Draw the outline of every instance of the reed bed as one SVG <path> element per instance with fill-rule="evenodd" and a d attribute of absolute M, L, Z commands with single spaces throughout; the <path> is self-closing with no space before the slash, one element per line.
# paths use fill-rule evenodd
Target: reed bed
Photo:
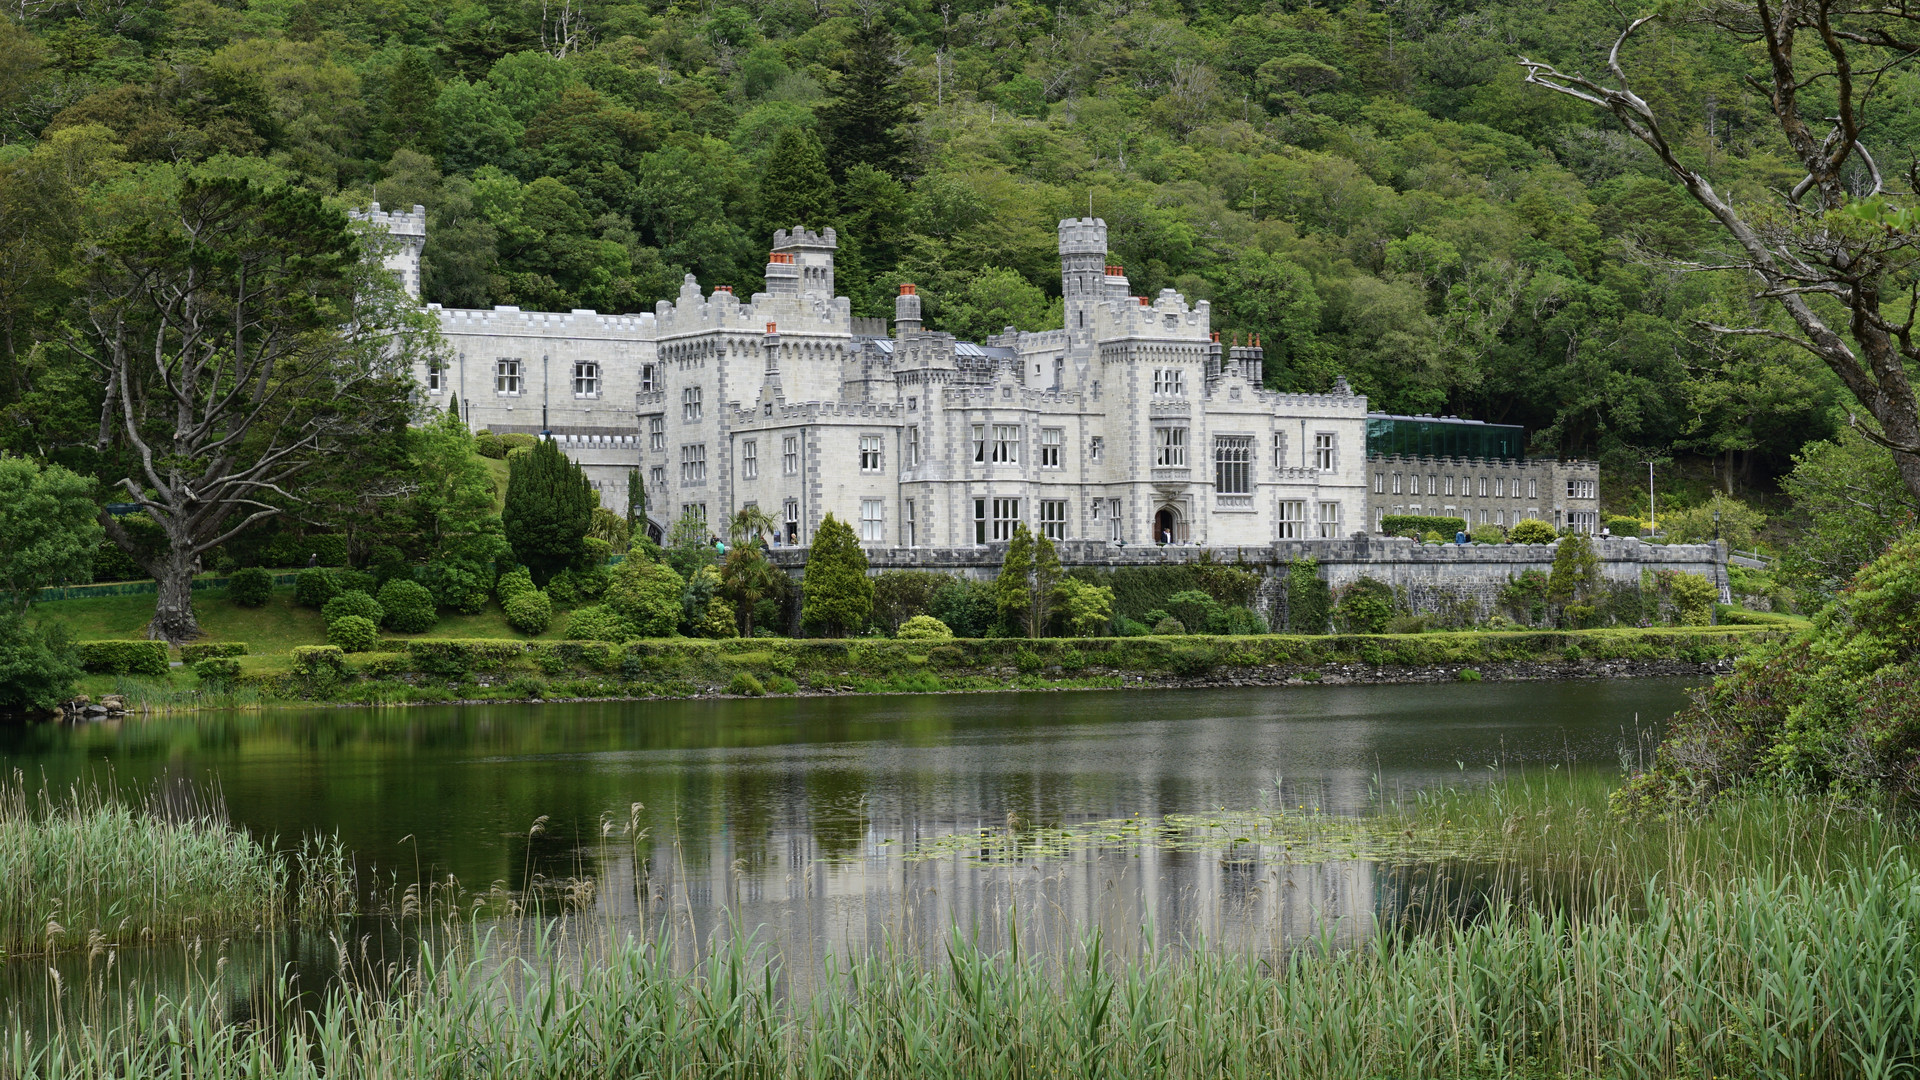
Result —
<path fill-rule="evenodd" d="M 230 823 L 218 796 L 186 787 L 158 788 L 136 801 L 120 796 L 109 781 L 78 784 L 63 790 L 29 785 L 20 773 L 0 784 L 0 959 L 78 949 L 95 949 L 248 932 L 273 926 L 292 916 L 336 911 L 353 892 L 350 862 L 338 842 L 315 839 L 289 859 Z"/>
<path fill-rule="evenodd" d="M 1258 954 L 1153 939 L 1116 951 L 1096 933 L 1052 954 L 1022 947 L 1039 937 L 1024 914 L 1009 919 L 1006 948 L 987 950 L 957 932 L 933 961 L 890 948 L 831 964 L 800 993 L 773 954 L 738 932 L 708 944 L 691 968 L 671 930 L 639 939 L 586 912 L 553 919 L 534 914 L 448 926 L 415 963 L 341 977 L 318 999 L 283 988 L 239 1025 L 218 992 L 138 1001 L 124 1018 L 47 1038 L 11 1023 L 0 1043 L 0 1076 L 73 1080 L 106 1076 L 352 1078 L 766 1077 L 770 1078 L 1343 1077 L 1898 1077 L 1920 1072 L 1920 870 L 1906 845 L 1905 823 L 1812 801 L 1755 798 L 1664 822 L 1631 822 L 1606 815 L 1606 785 L 1591 778 L 1547 775 L 1411 798 L 1393 808 L 1414 827 L 1495 836 L 1503 852 L 1492 887 L 1476 886 L 1479 904 L 1437 905 L 1418 919 L 1391 912 L 1356 946 L 1339 945 L 1332 930 L 1283 952 Z"/>

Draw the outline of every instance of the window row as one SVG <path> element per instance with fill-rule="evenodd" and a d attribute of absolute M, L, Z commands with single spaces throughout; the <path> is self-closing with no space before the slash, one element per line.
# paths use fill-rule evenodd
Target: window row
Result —
<path fill-rule="evenodd" d="M 1153 370 L 1152 381 L 1152 393 L 1157 396 L 1184 396 L 1186 392 L 1185 370 L 1178 368 L 1161 368 Z"/>
<path fill-rule="evenodd" d="M 1597 481 L 1569 479 L 1566 483 L 1566 494 L 1567 498 L 1590 499 L 1597 498 Z"/>
<path fill-rule="evenodd" d="M 495 368 L 495 388 L 497 394 L 511 396 L 521 395 L 525 387 L 524 361 L 513 358 L 497 358 Z M 601 392 L 601 367 L 595 361 L 575 361 L 572 365 L 572 381 L 573 395 L 578 398 L 597 398 Z M 444 368 L 436 364 L 430 366 L 428 372 L 428 391 L 438 394 L 447 388 Z"/>
<path fill-rule="evenodd" d="M 1214 438 L 1215 479 L 1218 492 L 1229 494 L 1244 494 L 1251 492 L 1251 465 L 1253 458 L 1253 436 L 1223 436 Z M 1154 466 L 1166 468 L 1182 468 L 1187 466 L 1188 428 L 1176 425 L 1154 427 Z M 1331 433 L 1318 433 L 1314 436 L 1313 469 L 1320 472 L 1332 472 L 1336 469 L 1335 436 Z M 1275 470 L 1284 468 L 1284 436 L 1277 433 L 1273 437 L 1273 456 Z"/>
<path fill-rule="evenodd" d="M 1322 501 L 1315 504 L 1313 521 L 1308 521 L 1308 503 L 1304 500 L 1281 500 L 1278 505 L 1278 538 L 1282 540 L 1303 540 L 1311 537 L 1310 529 L 1316 529 L 1318 539 L 1339 539 L 1341 535 L 1341 504 L 1336 501 Z"/>
<path fill-rule="evenodd" d="M 1538 478 L 1526 478 L 1524 497 L 1521 478 L 1457 476 L 1452 475 L 1426 474 L 1424 494 L 1473 497 L 1476 478 L 1479 497 L 1508 498 L 1538 498 Z M 1421 474 L 1391 473 L 1391 494 L 1423 495 Z M 1388 494 L 1389 473 L 1375 471 L 1373 483 L 1374 494 Z M 1587 483 L 1591 492 L 1591 481 L 1568 481 L 1568 495 L 1574 498 L 1574 484 Z"/>

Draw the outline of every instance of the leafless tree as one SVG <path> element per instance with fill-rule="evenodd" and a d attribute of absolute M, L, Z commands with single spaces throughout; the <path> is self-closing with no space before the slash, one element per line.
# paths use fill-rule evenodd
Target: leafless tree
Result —
<path fill-rule="evenodd" d="M 1633 87 L 1621 57 L 1638 32 L 1683 15 L 1655 14 L 1630 20 L 1608 51 L 1605 75 L 1588 76 L 1522 57 L 1527 82 L 1602 108 L 1648 148 L 1732 239 L 1736 253 L 1725 262 L 1685 264 L 1688 270 L 1741 272 L 1757 282 L 1756 296 L 1777 306 L 1791 324 L 1707 325 L 1716 333 L 1765 337 L 1788 343 L 1827 364 L 1876 423 L 1856 425 L 1862 434 L 1891 450 L 1905 486 L 1920 500 L 1920 416 L 1910 372 L 1920 355 L 1913 336 L 1920 299 L 1920 164 L 1890 184 L 1862 137 L 1891 73 L 1920 57 L 1920 9 L 1909 0 L 1710 0 L 1684 18 L 1707 30 L 1759 48 L 1765 68 L 1747 83 L 1767 100 L 1775 125 L 1807 175 L 1773 204 L 1744 205 L 1714 187 L 1704 174 L 1684 163 L 1659 115 Z"/>

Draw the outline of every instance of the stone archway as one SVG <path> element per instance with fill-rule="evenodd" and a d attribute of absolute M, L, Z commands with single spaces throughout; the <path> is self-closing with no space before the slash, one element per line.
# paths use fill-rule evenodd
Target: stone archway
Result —
<path fill-rule="evenodd" d="M 1178 543 L 1185 539 L 1185 528 L 1178 508 L 1171 504 L 1166 504 L 1155 514 L 1152 541 L 1157 544 Z"/>

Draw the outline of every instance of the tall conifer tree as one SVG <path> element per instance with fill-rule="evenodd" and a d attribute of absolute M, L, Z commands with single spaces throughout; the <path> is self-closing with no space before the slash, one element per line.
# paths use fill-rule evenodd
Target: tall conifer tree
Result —
<path fill-rule="evenodd" d="M 868 561 L 851 527 L 839 521 L 829 512 L 818 528 L 808 558 L 803 579 L 802 622 L 807 632 L 827 636 L 841 636 L 864 627 L 872 611 L 872 582 L 867 576 Z"/>
<path fill-rule="evenodd" d="M 509 483 L 501 519 L 516 559 L 528 568 L 537 584 L 542 585 L 582 555 L 595 501 L 587 476 L 550 440 L 542 440 L 525 453 L 509 456 Z"/>
<path fill-rule="evenodd" d="M 762 215 L 767 231 L 801 225 L 817 229 L 832 224 L 835 201 L 835 189 L 819 142 L 812 133 L 802 128 L 789 128 L 781 134 L 769 158 L 759 186 Z"/>
<path fill-rule="evenodd" d="M 385 157 L 400 149 L 410 149 L 436 156 L 444 149 L 441 131 L 435 108 L 439 90 L 431 65 L 424 53 L 412 47 L 403 49 L 389 73 L 385 102 L 378 129 L 378 149 Z"/>
<path fill-rule="evenodd" d="M 910 142 L 904 127 L 911 119 L 909 98 L 901 80 L 901 70 L 895 55 L 899 44 L 885 24 L 870 18 L 857 30 L 850 41 L 835 98 L 820 114 L 829 166 L 836 178 L 844 178 L 848 169 L 862 162 L 900 178 L 910 174 Z"/>

